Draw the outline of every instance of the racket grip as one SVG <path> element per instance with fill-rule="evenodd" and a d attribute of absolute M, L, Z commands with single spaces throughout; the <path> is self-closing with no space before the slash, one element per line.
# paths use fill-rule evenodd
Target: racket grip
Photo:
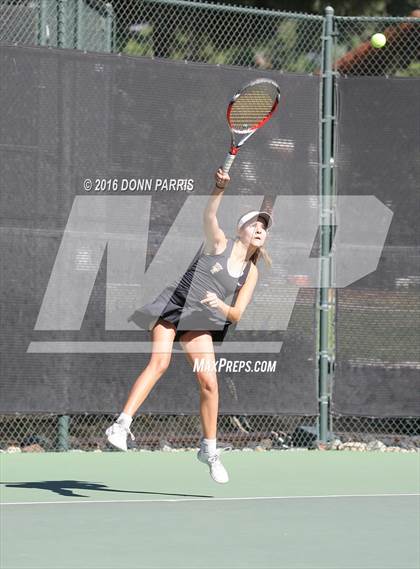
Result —
<path fill-rule="evenodd" d="M 226 157 L 225 161 L 222 167 L 223 171 L 226 173 L 228 173 L 236 157 L 236 154 L 234 154 L 228 153 Z"/>

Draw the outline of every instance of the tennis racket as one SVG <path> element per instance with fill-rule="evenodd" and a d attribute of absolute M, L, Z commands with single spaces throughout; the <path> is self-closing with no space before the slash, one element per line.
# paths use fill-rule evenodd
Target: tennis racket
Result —
<path fill-rule="evenodd" d="M 257 130 L 269 121 L 275 112 L 278 106 L 280 98 L 280 90 L 278 85 L 273 81 L 269 79 L 257 79 L 247 84 L 238 91 L 233 97 L 229 103 L 227 110 L 227 120 L 231 133 L 231 146 L 222 168 L 225 173 L 229 172 L 235 158 L 240 148 L 250 137 Z"/>

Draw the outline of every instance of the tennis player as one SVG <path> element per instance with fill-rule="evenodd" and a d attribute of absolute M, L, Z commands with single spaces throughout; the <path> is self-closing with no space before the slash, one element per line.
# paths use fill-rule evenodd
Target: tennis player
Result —
<path fill-rule="evenodd" d="M 271 214 L 263 211 L 251 211 L 242 215 L 237 223 L 237 235 L 235 239 L 228 238 L 219 226 L 216 214 L 230 176 L 220 168 L 215 175 L 216 183 L 203 215 L 205 242 L 202 251 L 184 274 L 180 281 L 169 286 L 152 302 L 135 311 L 130 319 L 141 327 L 152 331 L 152 352 L 149 362 L 132 387 L 122 413 L 106 431 L 108 441 L 120 450 L 127 450 L 127 435 L 134 439 L 130 429 L 133 417 L 156 383 L 169 366 L 174 341 L 179 341 L 192 367 L 198 362 L 196 375 L 200 388 L 200 413 L 203 436 L 197 458 L 209 466 L 211 476 L 217 483 L 226 483 L 229 479 L 227 472 L 220 459 L 222 448 L 216 448 L 216 441 L 218 410 L 218 385 L 213 342 L 222 342 L 230 324 L 239 322 L 251 299 L 258 279 L 257 261 L 261 255 L 267 264 L 271 266 L 271 260 L 264 246 L 269 228 L 272 224 Z M 233 293 L 233 298 L 230 305 L 223 301 Z"/>

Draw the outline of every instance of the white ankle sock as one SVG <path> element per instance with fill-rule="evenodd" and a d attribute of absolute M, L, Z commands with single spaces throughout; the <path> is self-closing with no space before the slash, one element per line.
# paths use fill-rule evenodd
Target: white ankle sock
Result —
<path fill-rule="evenodd" d="M 211 455 L 215 454 L 216 452 L 216 439 L 210 439 L 202 438 L 201 445 L 203 451 Z"/>
<path fill-rule="evenodd" d="M 132 422 L 132 417 L 129 415 L 123 412 L 119 415 L 119 416 L 116 422 L 122 425 L 123 427 L 128 428 L 129 428 Z"/>

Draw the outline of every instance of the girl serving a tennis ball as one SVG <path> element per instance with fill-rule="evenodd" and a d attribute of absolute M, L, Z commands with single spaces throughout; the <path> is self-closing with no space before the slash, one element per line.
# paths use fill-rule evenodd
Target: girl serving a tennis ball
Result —
<path fill-rule="evenodd" d="M 217 220 L 217 212 L 230 177 L 220 168 L 215 175 L 216 183 L 203 215 L 203 226 L 205 238 L 204 248 L 196 260 L 186 271 L 177 285 L 166 287 L 154 301 L 142 307 L 132 315 L 131 320 L 143 328 L 152 330 L 152 350 L 150 361 L 134 383 L 122 412 L 116 421 L 105 431 L 109 442 L 121 450 L 127 450 L 127 435 L 134 439 L 130 429 L 132 418 L 153 387 L 169 366 L 174 341 L 179 341 L 191 365 L 195 370 L 200 389 L 200 413 L 203 436 L 197 458 L 209 466 L 211 476 L 217 483 L 226 483 L 230 479 L 220 459 L 221 449 L 216 447 L 218 408 L 218 385 L 213 341 L 222 341 L 230 324 L 239 321 L 251 299 L 258 279 L 257 261 L 261 255 L 269 266 L 271 261 L 264 247 L 268 230 L 272 223 L 271 214 L 263 211 L 249 211 L 241 216 L 236 225 L 237 235 L 235 239 L 226 237 Z M 233 293 L 232 305 L 228 305 L 224 300 Z M 177 329 L 181 319 L 182 330 Z"/>

